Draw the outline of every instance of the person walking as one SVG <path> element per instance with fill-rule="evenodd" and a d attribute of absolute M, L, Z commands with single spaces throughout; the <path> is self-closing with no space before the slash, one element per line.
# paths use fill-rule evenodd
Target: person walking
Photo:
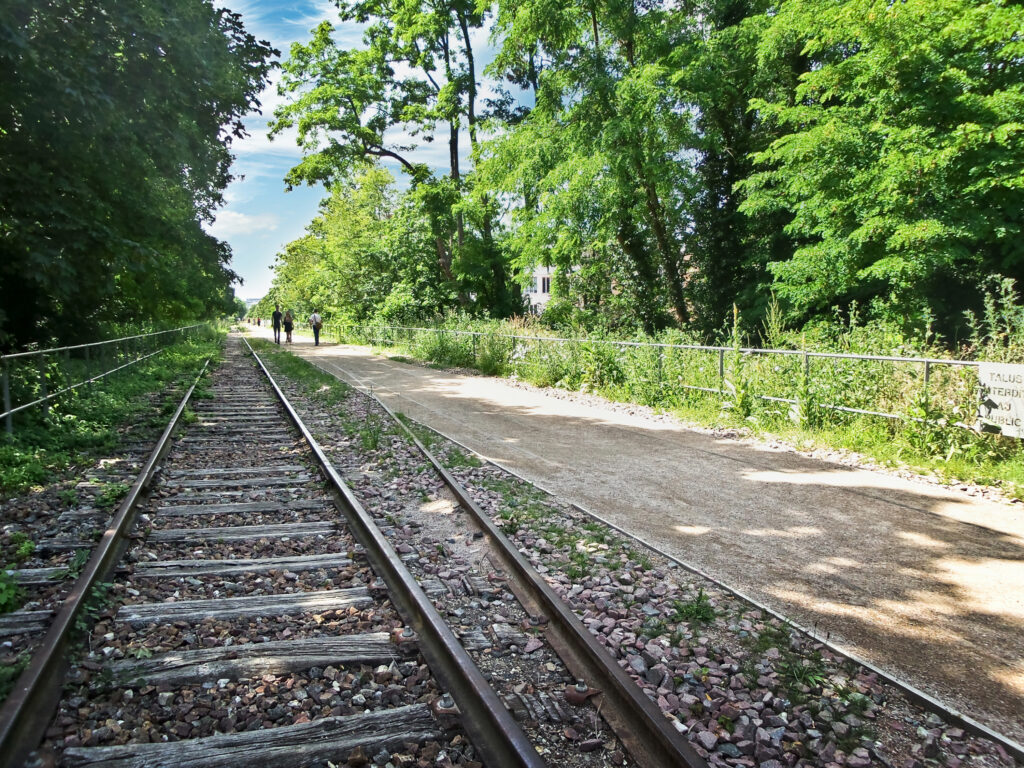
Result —
<path fill-rule="evenodd" d="M 309 318 L 310 325 L 313 331 L 314 337 L 314 345 L 319 346 L 319 340 L 320 330 L 323 324 L 322 317 L 317 312 L 315 308 Z"/>
<path fill-rule="evenodd" d="M 275 343 L 280 344 L 281 325 L 283 317 L 278 304 L 275 304 L 275 309 L 272 315 L 273 333 Z"/>
<path fill-rule="evenodd" d="M 290 310 L 286 310 L 283 320 L 283 324 L 286 336 L 286 343 L 292 343 L 292 332 L 294 321 L 292 314 Z"/>

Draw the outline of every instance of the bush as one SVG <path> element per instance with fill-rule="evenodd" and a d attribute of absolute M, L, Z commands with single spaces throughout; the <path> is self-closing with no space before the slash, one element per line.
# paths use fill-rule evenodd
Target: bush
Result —
<path fill-rule="evenodd" d="M 477 354 L 476 367 L 486 375 L 503 376 L 509 368 L 510 359 L 512 352 L 512 340 L 507 338 L 492 330 L 481 335 L 477 340 L 478 349 Z"/>

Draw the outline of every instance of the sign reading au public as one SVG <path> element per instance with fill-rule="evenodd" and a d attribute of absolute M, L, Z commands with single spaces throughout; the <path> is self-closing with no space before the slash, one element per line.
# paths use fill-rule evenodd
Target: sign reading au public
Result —
<path fill-rule="evenodd" d="M 998 428 L 1004 435 L 1024 439 L 1024 365 L 992 363 L 979 363 L 979 381 L 981 388 L 981 402 L 978 415 L 978 427 L 991 429 Z"/>

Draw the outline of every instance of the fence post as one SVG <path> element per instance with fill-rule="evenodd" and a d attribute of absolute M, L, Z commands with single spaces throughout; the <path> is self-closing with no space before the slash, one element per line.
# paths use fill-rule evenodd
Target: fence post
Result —
<path fill-rule="evenodd" d="M 472 336 L 473 358 L 475 364 L 477 360 L 477 337 L 475 333 Z"/>
<path fill-rule="evenodd" d="M 719 394 L 724 396 L 725 359 L 725 349 L 719 349 Z"/>
<path fill-rule="evenodd" d="M 930 361 L 925 360 L 924 365 L 923 392 L 923 398 L 922 398 L 924 413 L 924 419 L 926 424 L 928 423 L 930 410 L 929 403 L 930 366 Z"/>
<path fill-rule="evenodd" d="M 48 396 L 47 377 L 45 355 L 40 355 L 40 368 L 39 372 L 40 376 L 40 393 L 43 399 L 42 405 L 43 409 L 44 417 L 48 415 L 49 411 L 49 405 L 46 399 Z"/>
<path fill-rule="evenodd" d="M 9 412 L 12 408 L 10 390 L 10 360 L 3 360 L 2 383 L 2 391 L 4 410 Z M 13 434 L 13 428 L 12 415 L 8 413 L 5 419 L 5 427 L 8 435 Z"/>

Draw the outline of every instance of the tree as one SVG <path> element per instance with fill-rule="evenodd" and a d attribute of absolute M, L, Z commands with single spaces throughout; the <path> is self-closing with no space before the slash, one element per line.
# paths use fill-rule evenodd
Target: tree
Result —
<path fill-rule="evenodd" d="M 274 265 L 275 277 L 270 293 L 261 302 L 261 308 L 270 308 L 277 301 L 303 315 L 315 308 L 334 321 L 363 322 L 377 318 L 392 322 L 409 322 L 434 316 L 455 299 L 446 286 L 448 282 L 436 264 L 421 257 L 422 252 L 430 247 L 433 236 L 430 217 L 419 195 L 426 186 L 398 196 L 391 173 L 381 167 L 371 167 L 348 182 L 332 184 L 331 195 L 322 202 L 319 215 L 310 223 L 304 236 L 288 244 Z"/>
<path fill-rule="evenodd" d="M 499 139 L 491 151 L 489 174 L 501 191 L 522 195 L 523 206 L 514 214 L 525 231 L 514 236 L 523 266 L 558 259 L 563 271 L 578 267 L 584 251 L 619 260 L 620 287 L 635 301 L 636 318 L 649 332 L 669 322 L 663 307 L 670 306 L 680 322 L 688 319 L 681 236 L 685 228 L 678 192 L 684 187 L 687 167 L 675 153 L 679 134 L 686 132 L 690 121 L 686 108 L 672 96 L 666 57 L 678 36 L 680 16 L 653 2 L 589 2 L 553 3 L 548 0 L 502 5 L 497 24 L 505 38 L 494 69 L 514 81 L 536 84 L 537 100 L 533 110 Z M 576 247 L 571 243 L 579 234 L 586 238 Z"/>
<path fill-rule="evenodd" d="M 782 229 L 789 219 L 785 212 L 754 216 L 740 211 L 743 195 L 738 185 L 753 173 L 752 153 L 765 149 L 775 136 L 749 105 L 751 98 L 771 96 L 784 100 L 791 94 L 802 61 L 798 55 L 786 56 L 784 52 L 769 62 L 759 62 L 756 48 L 765 27 L 770 23 L 768 0 L 705 0 L 691 5 L 681 38 L 669 56 L 674 70 L 672 80 L 680 101 L 690 106 L 694 118 L 693 129 L 677 135 L 679 155 L 693 163 L 693 177 L 681 193 L 689 224 L 683 237 L 688 269 L 688 297 L 693 308 L 693 321 L 706 336 L 718 335 L 731 321 L 731 307 L 737 304 L 745 319 L 757 321 L 768 302 L 770 277 L 766 264 L 790 256 L 792 248 Z"/>
<path fill-rule="evenodd" d="M 486 193 L 475 201 L 465 197 L 466 179 L 460 164 L 460 136 L 465 124 L 475 153 L 479 143 L 476 108 L 476 71 L 470 33 L 481 26 L 484 13 L 468 0 L 425 2 L 418 0 L 365 0 L 339 4 L 341 20 L 366 24 L 365 49 L 340 50 L 332 38 L 333 27 L 327 21 L 319 25 L 310 44 L 293 46 L 280 91 L 293 99 L 275 112 L 272 136 L 289 126 L 297 126 L 305 157 L 287 176 L 288 184 L 322 182 L 329 186 L 351 179 L 354 174 L 380 160 L 395 160 L 411 176 L 415 194 L 429 217 L 433 241 L 429 253 L 447 279 L 457 287 L 462 306 L 477 302 L 496 314 L 507 314 L 518 306 L 507 280 L 505 257 L 493 240 L 494 211 Z M 395 132 L 405 131 L 418 140 L 433 141 L 438 125 L 448 126 L 449 178 L 434 178 L 430 168 L 416 160 L 415 146 L 388 140 Z M 476 232 L 467 231 L 467 219 L 476 226 Z"/>
<path fill-rule="evenodd" d="M 103 321 L 175 321 L 223 311 L 232 277 L 227 246 L 202 232 L 201 223 L 210 221 L 230 178 L 230 140 L 242 134 L 241 116 L 257 104 L 256 97 L 267 77 L 272 49 L 246 33 L 238 14 L 215 10 L 207 0 L 114 0 L 100 4 L 78 0 L 56 0 L 43 5 L 25 0 L 8 0 L 0 27 L 0 98 L 8 107 L 0 116 L 0 346 L 87 336 Z"/>
<path fill-rule="evenodd" d="M 778 294 L 804 320 L 831 306 L 870 302 L 875 312 L 896 316 L 919 328 L 935 317 L 943 329 L 953 329 L 964 308 L 979 302 L 984 276 L 997 272 L 1020 281 L 1024 276 L 1024 58 L 1020 30 L 1024 28 L 1024 7 L 999 0 L 846 0 L 830 3 L 790 0 L 782 5 L 760 43 L 759 57 L 767 62 L 800 45 L 810 63 L 796 90 L 795 100 L 769 97 L 754 101 L 756 112 L 779 127 L 782 135 L 754 158 L 761 170 L 743 185 L 749 197 L 741 209 L 751 214 L 787 211 L 793 218 L 787 230 L 799 245 L 792 257 L 770 264 Z"/>

